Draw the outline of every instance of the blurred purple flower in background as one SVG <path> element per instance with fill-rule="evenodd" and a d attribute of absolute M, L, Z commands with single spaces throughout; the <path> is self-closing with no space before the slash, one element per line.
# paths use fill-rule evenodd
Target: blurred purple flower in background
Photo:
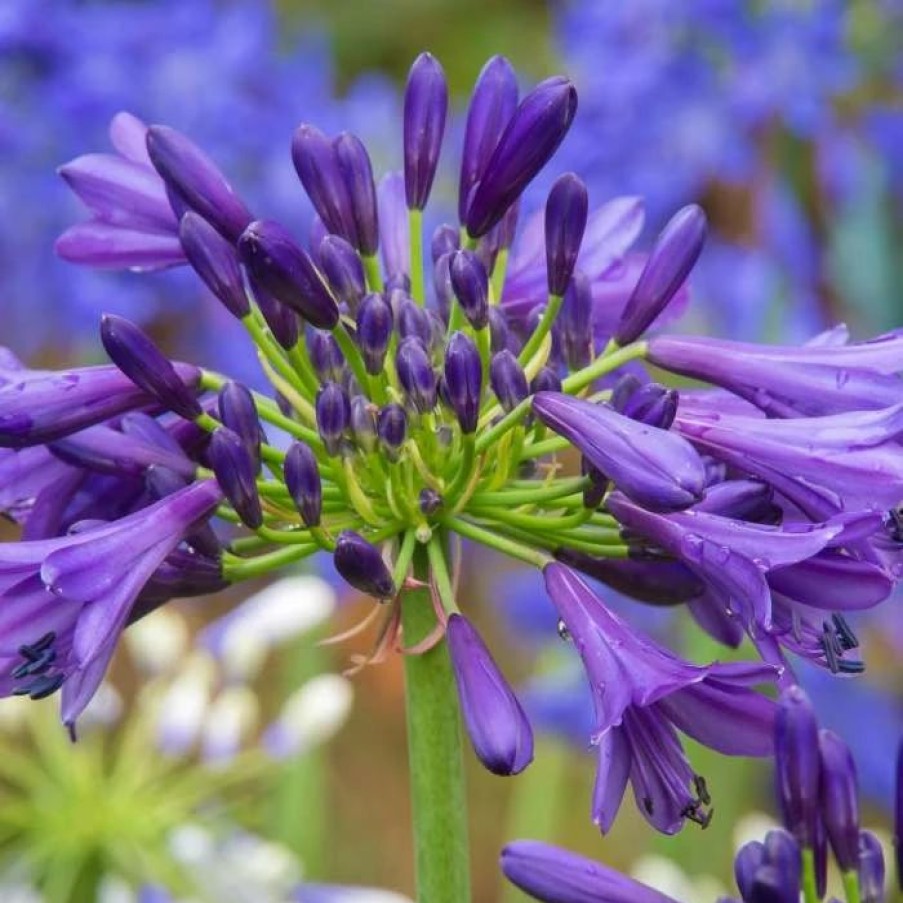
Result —
<path fill-rule="evenodd" d="M 128 109 L 151 124 L 163 118 L 205 147 L 258 214 L 303 228 L 312 218 L 310 204 L 298 185 L 286 144 L 272 141 L 272 135 L 286 135 L 302 119 L 336 131 L 340 122 L 365 138 L 381 169 L 386 167 L 378 124 L 396 116 L 395 93 L 379 75 L 360 79 L 342 101 L 337 101 L 330 52 L 322 36 L 288 32 L 270 2 L 247 0 L 221 4 L 212 0 L 143 2 L 78 3 L 73 0 L 8 0 L 0 11 L 0 192 L 0 288 L 4 303 L 4 338 L 29 354 L 50 350 L 71 355 L 93 347 L 98 312 L 120 312 L 145 322 L 155 319 L 165 298 L 168 312 L 177 311 L 173 338 L 181 348 L 202 348 L 207 363 L 239 360 L 229 353 L 230 339 L 242 333 L 218 302 L 207 303 L 196 282 L 183 269 L 150 277 L 94 271 L 59 260 L 52 251 L 55 237 L 85 212 L 54 171 L 86 148 L 108 149 L 107 126 L 114 113 Z M 247 377 L 257 375 L 256 363 L 251 361 Z"/>
<path fill-rule="evenodd" d="M 644 197 L 650 229 L 659 229 L 668 213 L 692 200 L 702 202 L 715 228 L 693 280 L 705 304 L 705 330 L 750 337 L 779 329 L 789 338 L 808 337 L 839 308 L 863 307 L 874 323 L 890 322 L 894 264 L 890 253 L 893 216 L 886 199 L 887 187 L 903 185 L 899 163 L 903 141 L 903 111 L 899 103 L 901 76 L 892 41 L 885 40 L 902 13 L 898 4 L 870 5 L 865 9 L 837 0 L 814 3 L 775 2 L 763 4 L 715 0 L 692 4 L 642 0 L 631 3 L 564 3 L 557 20 L 559 44 L 580 92 L 581 113 L 560 152 L 561 167 L 574 167 L 588 183 L 593 204 L 623 193 Z M 871 275 L 855 282 L 842 272 L 867 252 Z"/>

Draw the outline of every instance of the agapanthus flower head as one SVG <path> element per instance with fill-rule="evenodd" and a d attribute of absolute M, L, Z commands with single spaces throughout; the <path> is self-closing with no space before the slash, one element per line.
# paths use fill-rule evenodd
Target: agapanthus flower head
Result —
<path fill-rule="evenodd" d="M 355 665 L 375 664 L 396 648 L 427 663 L 444 660 L 447 631 L 471 740 L 494 771 L 519 772 L 531 759 L 526 716 L 455 598 L 454 537 L 468 539 L 543 571 L 548 591 L 589 679 L 595 708 L 594 744 L 600 762 L 591 813 L 608 831 L 630 780 L 644 817 L 667 834 L 710 819 L 709 791 L 684 754 L 678 731 L 726 754 L 770 755 L 775 704 L 753 687 L 787 677 L 786 654 L 803 654 L 839 671 L 854 671 L 855 636 L 837 608 L 875 605 L 899 580 L 900 535 L 890 512 L 899 502 L 899 398 L 827 412 L 789 403 L 801 395 L 786 373 L 821 372 L 833 354 L 891 391 L 893 337 L 867 347 L 837 344 L 745 355 L 792 360 L 769 386 L 768 419 L 748 400 L 744 382 L 683 391 L 650 381 L 644 360 L 683 372 L 674 339 L 648 338 L 686 299 L 685 281 L 702 244 L 705 218 L 697 207 L 680 211 L 649 257 L 630 253 L 644 219 L 638 198 L 615 198 L 591 213 L 578 175 L 557 182 L 547 209 L 520 210 L 524 190 L 557 149 L 577 112 L 576 89 L 564 76 L 546 79 L 519 102 L 507 62 L 494 59 L 479 78 L 465 133 L 460 223 L 435 232 L 425 272 L 423 218 L 441 149 L 447 101 L 441 66 L 426 53 L 411 68 L 403 122 L 404 170 L 373 180 L 366 148 L 355 138 L 301 125 L 291 150 L 300 179 L 319 215 L 309 241 L 276 220 L 255 220 L 207 158 L 185 139 L 156 126 L 149 137 L 159 181 L 143 181 L 145 195 L 165 199 L 189 246 L 184 254 L 244 326 L 277 399 L 238 389 L 226 374 L 171 364 L 146 336 L 112 319 L 104 326 L 105 345 L 118 367 L 60 378 L 3 362 L 0 402 L 11 414 L 0 422 L 0 468 L 19 473 L 27 491 L 0 494 L 31 537 L 74 544 L 196 492 L 215 496 L 206 512 L 243 527 L 222 548 L 204 524 L 185 525 L 173 546 L 158 545 L 143 574 L 152 583 L 160 566 L 184 570 L 188 587 L 203 582 L 185 559 L 193 553 L 215 561 L 216 578 L 237 583 L 326 550 L 347 583 L 381 603 L 351 636 L 377 624 L 374 650 Z M 614 616 L 565 561 L 645 601 L 687 607 L 715 637 L 736 647 L 746 631 L 766 661 L 699 664 L 683 661 Z M 118 435 L 126 435 L 142 461 L 110 471 Z M 136 412 L 155 422 L 172 441 L 155 440 L 146 424 L 139 440 L 123 422 Z M 78 386 L 76 412 L 61 419 L 60 379 Z M 832 576 L 854 592 L 824 591 Z M 867 499 L 868 474 L 884 483 Z M 730 354 L 715 341 L 712 362 Z M 131 195 L 111 192 L 113 206 Z"/>

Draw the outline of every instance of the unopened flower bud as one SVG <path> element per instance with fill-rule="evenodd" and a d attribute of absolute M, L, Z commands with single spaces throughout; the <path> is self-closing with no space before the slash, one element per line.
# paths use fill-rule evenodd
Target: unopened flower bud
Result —
<path fill-rule="evenodd" d="M 522 772 L 533 759 L 533 736 L 531 726 L 521 705 L 477 632 L 466 618 L 458 614 L 450 614 L 446 634 L 464 722 L 476 754 L 486 768 L 494 774 L 511 775 Z"/>
<path fill-rule="evenodd" d="M 545 240 L 548 288 L 550 295 L 563 296 L 571 280 L 585 229 L 588 215 L 588 197 L 585 184 L 574 173 L 566 173 L 558 178 L 552 186 L 545 209 Z"/>
<path fill-rule="evenodd" d="M 359 534 L 348 529 L 339 534 L 334 553 L 334 562 L 337 571 L 352 587 L 381 601 L 387 600 L 397 594 L 393 578 L 378 549 Z"/>
<path fill-rule="evenodd" d="M 515 356 L 509 350 L 503 350 L 492 357 L 490 365 L 490 380 L 492 388 L 504 410 L 508 413 L 529 395 L 529 389 L 525 373 Z"/>
<path fill-rule="evenodd" d="M 378 438 L 376 428 L 376 407 L 364 396 L 359 394 L 352 397 L 351 402 L 351 414 L 350 427 L 354 444 L 365 453 L 370 453 L 376 449 Z"/>
<path fill-rule="evenodd" d="M 407 416 L 403 408 L 398 404 L 390 403 L 379 410 L 377 417 L 377 431 L 381 445 L 390 461 L 396 461 L 407 434 Z"/>
<path fill-rule="evenodd" d="M 347 306 L 350 311 L 354 313 L 366 291 L 366 278 L 361 260 L 356 250 L 344 239 L 336 235 L 327 235 L 318 246 L 318 258 L 319 264 L 331 287 L 336 298 Z"/>
<path fill-rule="evenodd" d="M 613 338 L 620 345 L 626 345 L 640 337 L 669 303 L 688 276 L 701 252 L 706 236 L 706 216 L 698 205 L 688 205 L 680 210 L 663 229 L 650 253 L 639 279 L 625 306 Z"/>
<path fill-rule="evenodd" d="M 246 386 L 230 380 L 221 390 L 218 397 L 218 406 L 221 423 L 241 438 L 255 463 L 256 469 L 259 473 L 261 442 L 264 438 L 253 396 Z"/>
<path fill-rule="evenodd" d="M 457 228 L 449 224 L 441 224 L 434 230 L 431 241 L 431 259 L 434 265 L 442 255 L 454 252 L 459 249 L 460 239 L 460 234 Z"/>
<path fill-rule="evenodd" d="M 402 340 L 413 337 L 419 340 L 427 348 L 432 338 L 432 326 L 427 310 L 414 302 L 410 297 L 405 296 L 400 298 L 395 309 L 398 333 Z"/>
<path fill-rule="evenodd" d="M 342 132 L 333 142 L 339 166 L 351 204 L 357 240 L 351 242 L 362 255 L 369 256 L 376 254 L 379 244 L 379 235 L 376 192 L 371 163 L 367 150 L 358 137 L 348 132 Z"/>
<path fill-rule="evenodd" d="M 485 167 L 501 136 L 517 107 L 518 91 L 516 75 L 509 61 L 504 56 L 494 56 L 484 66 L 476 82 L 468 108 L 459 185 L 458 210 L 460 222 L 466 222 L 467 205 L 474 187 L 482 178 Z"/>
<path fill-rule="evenodd" d="M 243 523 L 251 529 L 258 529 L 263 523 L 263 516 L 256 484 L 256 464 L 244 443 L 238 435 L 228 428 L 222 427 L 214 431 L 208 447 L 208 455 L 211 467 L 223 492 Z"/>
<path fill-rule="evenodd" d="M 228 240 L 205 219 L 193 211 L 188 211 L 181 219 L 179 225 L 179 239 L 189 263 L 210 290 L 235 318 L 242 319 L 251 311 L 234 242 Z"/>
<path fill-rule="evenodd" d="M 817 719 L 806 693 L 798 686 L 794 685 L 785 690 L 780 697 L 775 723 L 775 771 L 777 794 L 785 825 L 803 848 L 815 848 L 818 811 L 820 764 Z"/>
<path fill-rule="evenodd" d="M 860 824 L 855 766 L 849 749 L 840 737 L 831 731 L 823 729 L 819 732 L 818 741 L 820 764 L 820 812 L 834 854 L 841 871 L 848 872 L 857 869 L 859 857 L 859 842 Z"/>
<path fill-rule="evenodd" d="M 446 348 L 444 367 L 444 385 L 446 400 L 457 416 L 462 432 L 468 434 L 475 432 L 478 421 L 482 387 L 482 368 L 480 356 L 475 344 L 471 338 L 462 332 L 456 332 L 451 337 Z"/>
<path fill-rule="evenodd" d="M 147 129 L 146 140 L 147 151 L 155 169 L 166 184 L 168 192 L 176 207 L 181 207 L 176 216 L 181 215 L 186 208 L 194 211 L 206 220 L 228 240 L 235 242 L 253 217 L 211 159 L 183 134 L 167 126 L 155 125 Z"/>
<path fill-rule="evenodd" d="M 409 337 L 400 343 L 396 357 L 396 367 L 398 378 L 408 400 L 419 413 L 427 413 L 435 407 L 437 399 L 437 380 L 427 353 L 421 341 L 417 338 Z"/>
<path fill-rule="evenodd" d="M 503 311 L 497 306 L 489 307 L 488 320 L 490 331 L 490 349 L 493 354 L 509 347 L 510 332 L 508 326 L 507 319 Z"/>
<path fill-rule="evenodd" d="M 485 166 L 482 177 L 475 186 L 467 203 L 465 222 L 469 236 L 478 238 L 490 230 L 503 216 L 558 148 L 570 126 L 577 108 L 577 95 L 575 87 L 568 79 L 558 76 L 542 81 L 522 100 L 509 121 Z"/>
<path fill-rule="evenodd" d="M 315 327 L 323 329 L 333 329 L 339 321 L 339 310 L 328 284 L 309 256 L 282 226 L 272 221 L 255 221 L 243 232 L 239 241 L 239 250 L 242 260 L 257 283 L 277 300 L 299 313 Z"/>
<path fill-rule="evenodd" d="M 294 309 L 278 301 L 262 286 L 254 279 L 253 274 L 248 273 L 248 282 L 253 296 L 267 325 L 278 343 L 285 349 L 292 349 L 299 342 L 301 327 L 299 317 Z"/>
<path fill-rule="evenodd" d="M 530 393 L 533 394 L 544 391 L 561 392 L 562 386 L 562 381 L 559 375 L 550 367 L 542 367 L 530 383 Z"/>
<path fill-rule="evenodd" d="M 306 337 L 309 356 L 313 368 L 321 382 L 340 382 L 345 372 L 345 360 L 339 345 L 331 333 L 321 330 L 309 330 Z"/>
<path fill-rule="evenodd" d="M 350 417 L 350 405 L 347 394 L 341 386 L 333 382 L 328 382 L 318 392 L 315 403 L 315 414 L 318 431 L 329 454 L 334 456 L 339 453 L 342 437 L 349 425 Z"/>
<path fill-rule="evenodd" d="M 310 527 L 319 526 L 322 512 L 322 483 L 316 458 L 309 446 L 297 440 L 288 449 L 284 464 L 285 483 L 288 490 L 305 526 Z"/>
<path fill-rule="evenodd" d="M 430 53 L 421 53 L 414 62 L 409 73 L 404 96 L 404 163 L 406 203 L 409 209 L 423 210 L 428 199 L 437 168 L 445 126 L 448 102 L 448 91 L 443 68 Z"/>
<path fill-rule="evenodd" d="M 328 231 L 343 238 L 350 243 L 357 243 L 357 233 L 351 206 L 351 199 L 340 168 L 336 150 L 332 142 L 323 132 L 311 125 L 304 123 L 297 128 L 292 139 L 292 158 L 297 174 L 317 213 Z"/>
<path fill-rule="evenodd" d="M 569 368 L 576 371 L 588 365 L 592 359 L 594 347 L 593 314 L 593 305 L 590 281 L 583 272 L 576 270 L 567 286 L 563 301 L 556 324 L 559 330 L 563 356 Z"/>
<path fill-rule="evenodd" d="M 367 372 L 372 375 L 378 374 L 382 371 L 393 328 L 393 312 L 387 301 L 379 293 L 371 293 L 362 300 L 357 316 L 357 339 L 364 361 Z"/>
<path fill-rule="evenodd" d="M 465 250 L 454 253 L 450 263 L 450 277 L 454 292 L 466 317 L 474 329 L 483 329 L 488 323 L 489 314 L 488 295 L 488 274 L 484 266 L 473 252 Z"/>
<path fill-rule="evenodd" d="M 167 359 L 148 336 L 137 326 L 124 318 L 111 314 L 105 314 L 101 320 L 101 340 L 108 355 L 113 362 L 133 383 L 156 398 L 163 406 L 192 421 L 201 413 L 201 408 L 195 396 L 194 388 L 201 374 L 196 368 L 179 365 L 179 370 Z"/>

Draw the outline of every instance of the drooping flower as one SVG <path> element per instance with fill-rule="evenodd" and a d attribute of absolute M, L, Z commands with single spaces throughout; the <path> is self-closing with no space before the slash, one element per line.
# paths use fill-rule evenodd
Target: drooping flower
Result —
<path fill-rule="evenodd" d="M 675 728 L 724 753 L 736 755 L 766 755 L 771 752 L 774 706 L 748 687 L 777 677 L 773 668 L 756 664 L 694 666 L 682 661 L 636 633 L 614 615 L 575 573 L 555 562 L 544 567 L 547 590 L 582 659 L 593 694 L 597 722 L 591 740 L 598 750 L 598 769 L 593 805 L 593 819 L 604 833 L 612 826 L 628 780 L 632 783 L 639 808 L 651 823 L 664 833 L 675 833 L 687 817 L 706 826 L 710 816 L 705 807 L 710 801 L 703 779 L 694 773 L 683 752 Z"/>

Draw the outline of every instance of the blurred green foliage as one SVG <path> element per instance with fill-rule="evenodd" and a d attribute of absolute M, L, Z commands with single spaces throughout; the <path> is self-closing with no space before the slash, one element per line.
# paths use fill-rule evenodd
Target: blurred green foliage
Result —
<path fill-rule="evenodd" d="M 538 78 L 551 73 L 555 60 L 549 4 L 543 0 L 366 0 L 362 3 L 342 0 L 280 0 L 287 22 L 307 28 L 319 26 L 329 33 L 335 55 L 340 86 L 346 85 L 363 70 L 377 69 L 402 81 L 417 53 L 427 48 L 442 61 L 453 94 L 464 97 L 469 93 L 476 75 L 490 55 L 505 54 L 525 77 Z"/>

